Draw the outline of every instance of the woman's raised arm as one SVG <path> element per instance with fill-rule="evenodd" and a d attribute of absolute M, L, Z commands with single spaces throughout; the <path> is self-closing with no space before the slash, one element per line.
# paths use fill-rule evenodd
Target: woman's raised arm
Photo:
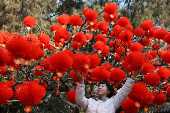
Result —
<path fill-rule="evenodd" d="M 76 101 L 82 108 L 86 110 L 88 105 L 88 100 L 85 96 L 85 86 L 84 82 L 83 73 L 81 74 L 79 70 L 79 72 L 77 71 L 76 73 L 79 79 L 79 83 L 76 87 L 76 93 L 75 98 L 76 96 Z"/>
<path fill-rule="evenodd" d="M 135 80 L 134 80 L 139 73 L 140 73 L 142 69 L 139 69 L 135 71 L 132 77 L 127 79 L 125 83 L 118 93 L 114 96 L 112 100 L 113 100 L 115 110 L 116 109 L 117 109 L 121 106 L 122 102 L 126 99 L 131 91 L 132 88 L 135 82 Z"/>

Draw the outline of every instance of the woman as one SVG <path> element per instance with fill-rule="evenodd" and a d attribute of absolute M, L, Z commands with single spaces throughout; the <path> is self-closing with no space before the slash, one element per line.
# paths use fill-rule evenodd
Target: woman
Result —
<path fill-rule="evenodd" d="M 121 106 L 122 102 L 126 99 L 130 92 L 132 87 L 135 82 L 135 80 L 134 80 L 136 77 L 141 71 L 141 69 L 140 69 L 136 71 L 135 72 L 132 77 L 127 79 L 125 83 L 119 92 L 113 97 L 111 97 L 113 94 L 112 90 L 109 83 L 105 81 L 99 83 L 97 91 L 97 93 L 99 97 L 99 99 L 95 99 L 91 98 L 87 99 L 84 95 L 85 95 L 85 87 L 84 80 L 83 76 L 79 73 L 77 73 L 77 75 L 79 78 L 79 83 L 76 88 L 76 93 L 75 98 L 76 96 L 76 101 L 82 108 L 86 110 L 86 113 L 115 113 L 116 110 Z"/>

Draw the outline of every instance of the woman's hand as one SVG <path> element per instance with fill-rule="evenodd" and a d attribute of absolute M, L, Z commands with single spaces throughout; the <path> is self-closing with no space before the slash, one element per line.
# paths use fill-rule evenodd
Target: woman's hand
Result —
<path fill-rule="evenodd" d="M 142 70 L 142 68 L 141 68 L 137 70 L 136 70 L 132 76 L 130 77 L 135 80 L 138 74 L 140 74 Z"/>
<path fill-rule="evenodd" d="M 79 83 L 82 84 L 84 84 L 84 79 L 83 74 L 85 74 L 80 72 L 82 71 L 76 71 L 76 75 L 77 75 L 79 79 Z"/>

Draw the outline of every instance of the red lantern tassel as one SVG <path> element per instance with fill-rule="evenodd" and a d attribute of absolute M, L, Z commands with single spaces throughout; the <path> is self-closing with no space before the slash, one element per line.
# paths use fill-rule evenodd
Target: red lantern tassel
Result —
<path fill-rule="evenodd" d="M 56 90 L 56 97 L 59 93 L 59 84 L 58 87 Z"/>
<path fill-rule="evenodd" d="M 157 110 L 159 110 L 159 106 L 157 104 Z"/>
<path fill-rule="evenodd" d="M 12 73 L 12 82 L 14 79 L 14 73 Z"/>

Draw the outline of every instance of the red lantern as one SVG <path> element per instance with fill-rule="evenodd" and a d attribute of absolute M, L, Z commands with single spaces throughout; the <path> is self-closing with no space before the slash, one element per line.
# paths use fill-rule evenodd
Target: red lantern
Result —
<path fill-rule="evenodd" d="M 106 34 L 108 31 L 109 23 L 108 23 L 105 21 L 101 21 L 97 24 L 99 25 L 97 26 L 100 31 L 102 34 Z"/>
<path fill-rule="evenodd" d="M 35 75 L 40 76 L 42 76 L 45 72 L 44 68 L 42 66 L 38 65 L 35 67 L 34 66 L 34 71 Z"/>
<path fill-rule="evenodd" d="M 5 74 L 6 72 L 6 67 L 4 66 L 2 67 L 0 67 L 0 74 Z"/>
<path fill-rule="evenodd" d="M 87 33 L 85 34 L 87 41 L 90 41 L 91 40 L 93 36 L 89 33 Z"/>
<path fill-rule="evenodd" d="M 133 26 L 130 24 L 126 25 L 126 27 L 131 33 L 133 29 Z"/>
<path fill-rule="evenodd" d="M 107 80 L 110 76 L 110 74 L 108 70 L 106 70 L 106 68 L 99 66 L 97 67 L 96 68 L 92 70 L 91 75 L 92 73 L 93 80 L 97 81 L 101 81 L 106 79 Z"/>
<path fill-rule="evenodd" d="M 36 37 L 32 34 L 28 34 L 26 37 L 27 41 L 29 41 L 34 44 L 36 44 L 40 42 L 37 38 L 38 37 Z"/>
<path fill-rule="evenodd" d="M 49 57 L 47 57 L 47 58 L 42 60 L 41 65 L 42 63 L 43 68 L 48 69 L 49 69 L 49 65 L 50 65 L 49 61 Z"/>
<path fill-rule="evenodd" d="M 12 89 L 13 84 L 17 83 L 14 81 L 10 81 L 9 79 L 6 83 L 8 87 L 10 87 Z M 12 95 L 11 99 L 15 99 L 17 94 L 16 91 L 13 91 L 13 97 Z M 19 86 L 17 85 L 13 88 L 15 88 L 15 90 L 19 89 Z"/>
<path fill-rule="evenodd" d="M 91 65 L 90 69 L 91 67 L 91 69 L 97 67 L 100 63 L 100 59 L 97 54 L 93 54 L 91 55 L 87 55 L 90 60 Z"/>
<path fill-rule="evenodd" d="M 156 58 L 158 56 L 157 52 L 153 51 L 150 51 L 149 54 L 150 54 L 154 57 L 152 58 Z"/>
<path fill-rule="evenodd" d="M 75 96 L 76 92 L 75 90 L 70 90 L 72 91 L 68 91 L 67 94 L 67 100 L 72 103 L 75 104 L 76 102 Z"/>
<path fill-rule="evenodd" d="M 153 72 L 149 72 L 149 74 L 148 72 L 144 78 L 145 83 L 152 86 L 156 86 L 161 79 L 161 77 L 157 74 Z"/>
<path fill-rule="evenodd" d="M 84 14 L 86 15 L 84 15 L 87 20 L 89 21 L 93 21 L 97 19 L 98 17 L 98 13 L 94 10 L 89 10 Z"/>
<path fill-rule="evenodd" d="M 58 18 L 58 22 L 62 25 L 66 25 L 70 22 L 69 21 L 70 16 L 66 14 L 62 14 L 64 15 L 60 15 Z"/>
<path fill-rule="evenodd" d="M 119 68 L 115 68 L 111 70 L 110 75 L 110 80 L 112 80 L 114 82 L 118 82 L 128 77 L 125 76 L 125 72 L 121 69 Z"/>
<path fill-rule="evenodd" d="M 69 76 L 70 74 L 70 78 L 74 77 L 73 80 L 75 82 L 79 82 L 79 79 L 77 75 L 75 78 L 76 73 L 73 69 L 72 72 L 71 70 Z"/>
<path fill-rule="evenodd" d="M 119 19 L 115 24 L 120 26 L 125 27 L 129 24 L 129 19 L 126 17 L 123 17 L 119 18 Z"/>
<path fill-rule="evenodd" d="M 72 66 L 73 62 L 72 58 L 66 53 L 60 52 L 58 52 L 56 53 L 52 55 L 51 54 L 50 60 L 50 64 L 53 68 L 53 69 L 58 71 L 62 73 L 64 73 Z"/>
<path fill-rule="evenodd" d="M 26 16 L 28 17 L 25 17 L 23 21 L 24 23 L 27 27 L 31 27 L 35 25 L 36 24 L 36 20 L 31 16 Z"/>
<path fill-rule="evenodd" d="M 53 31 L 57 31 L 56 30 L 63 27 L 61 25 L 53 24 L 51 27 L 52 32 Z"/>
<path fill-rule="evenodd" d="M 162 60 L 166 63 L 170 63 L 170 58 L 169 60 L 170 55 L 170 51 L 166 51 L 162 53 L 161 56 Z"/>
<path fill-rule="evenodd" d="M 55 33 L 56 35 L 54 37 L 54 41 L 60 43 L 60 42 L 63 43 L 65 41 L 69 40 L 68 36 L 70 36 L 70 35 L 66 29 L 64 28 L 61 28 L 57 29 Z"/>
<path fill-rule="evenodd" d="M 130 54 L 124 58 L 124 64 L 122 64 L 124 68 L 128 71 L 131 71 L 136 70 L 140 68 L 141 68 L 144 63 L 144 55 L 140 52 L 130 52 L 132 53 L 128 53 Z"/>
<path fill-rule="evenodd" d="M 145 63 L 151 63 L 151 61 L 153 58 L 153 56 L 149 53 L 144 53 L 144 57 Z"/>
<path fill-rule="evenodd" d="M 108 38 L 106 38 L 101 34 L 99 34 L 95 36 L 95 41 L 101 41 L 107 44 L 107 42 Z"/>
<path fill-rule="evenodd" d="M 154 97 L 152 103 L 158 105 L 162 105 L 167 99 L 166 95 L 162 92 L 157 91 L 153 91 L 154 94 L 155 92 Z"/>
<path fill-rule="evenodd" d="M 4 32 L 0 33 L 0 36 L 2 36 L 4 40 L 5 45 L 9 39 L 10 33 L 6 31 L 2 31 Z"/>
<path fill-rule="evenodd" d="M 10 99 L 13 95 L 13 93 L 12 89 L 8 86 L 7 86 L 6 82 L 0 82 L 0 105 L 6 104 L 6 100 Z"/>
<path fill-rule="evenodd" d="M 101 41 L 97 41 L 94 45 L 94 47 L 97 51 L 98 50 L 102 51 L 106 45 L 105 43 Z"/>
<path fill-rule="evenodd" d="M 103 16 L 103 17 L 106 21 L 113 22 L 117 20 L 118 16 L 118 14 L 117 13 L 111 14 L 105 13 Z"/>
<path fill-rule="evenodd" d="M 120 56 L 117 54 L 116 53 L 114 60 L 117 62 L 121 62 L 122 61 L 122 57 L 121 59 Z"/>
<path fill-rule="evenodd" d="M 155 50 L 159 49 L 160 45 L 159 47 L 159 44 L 156 43 L 152 45 L 152 49 Z"/>
<path fill-rule="evenodd" d="M 144 21 L 141 25 L 141 28 L 146 31 L 151 29 L 154 25 L 152 21 L 148 20 Z"/>
<path fill-rule="evenodd" d="M 83 14 L 84 15 L 85 15 L 87 11 L 92 10 L 88 8 L 86 8 L 82 10 Z"/>
<path fill-rule="evenodd" d="M 69 19 L 69 23 L 73 26 L 81 26 L 83 24 L 83 20 L 77 15 L 72 15 Z"/>
<path fill-rule="evenodd" d="M 10 36 L 11 40 L 12 38 L 16 38 L 20 36 L 19 35 L 18 33 L 14 33 L 10 34 Z"/>
<path fill-rule="evenodd" d="M 16 37 L 18 38 L 13 38 L 8 41 L 6 45 L 7 50 L 11 53 L 11 55 L 15 57 L 22 58 L 24 59 L 28 53 L 31 53 L 31 49 L 32 49 L 30 44 L 25 38 L 21 37 Z"/>
<path fill-rule="evenodd" d="M 133 32 L 134 35 L 137 36 L 142 36 L 143 34 L 143 29 L 139 28 L 136 28 Z"/>
<path fill-rule="evenodd" d="M 40 85 L 35 81 L 31 82 L 24 82 L 21 86 L 17 91 L 17 99 L 21 101 L 21 103 L 27 105 L 25 106 L 30 105 L 38 104 L 42 101 L 41 100 L 45 95 L 46 91 L 44 87 Z"/>
<path fill-rule="evenodd" d="M 169 33 L 164 29 L 159 29 L 155 31 L 154 37 L 158 39 L 164 39 L 164 37 Z"/>
<path fill-rule="evenodd" d="M 116 49 L 116 53 L 120 56 L 120 55 L 122 56 L 126 55 L 122 52 L 125 52 L 125 48 L 124 47 L 120 47 Z"/>
<path fill-rule="evenodd" d="M 119 38 L 119 36 L 125 29 L 126 31 L 125 27 L 122 27 L 118 25 L 116 25 L 113 29 L 113 30 L 115 33 L 115 37 L 118 38 Z M 120 39 L 120 41 L 121 41 L 121 40 Z"/>
<path fill-rule="evenodd" d="M 139 107 L 135 105 L 135 101 L 134 101 L 127 97 L 128 98 L 124 100 L 121 106 L 123 110 L 125 110 L 126 113 L 138 113 L 136 112 L 140 109 L 140 105 Z"/>
<path fill-rule="evenodd" d="M 121 34 L 120 32 L 119 38 L 124 42 L 129 41 L 133 38 L 133 33 L 128 30 L 124 30 Z"/>
<path fill-rule="evenodd" d="M 51 40 L 51 39 L 48 34 L 40 33 L 38 35 L 39 40 L 43 43 L 45 43 L 45 44 L 50 42 Z"/>
<path fill-rule="evenodd" d="M 74 53 L 70 50 L 68 49 L 66 49 L 61 52 L 66 53 L 70 56 L 71 57 L 72 57 Z"/>
<path fill-rule="evenodd" d="M 0 47 L 0 54 L 1 52 L 0 57 L 0 67 L 2 67 L 6 65 L 10 60 L 9 54 L 7 52 L 4 48 Z"/>
<path fill-rule="evenodd" d="M 86 41 L 86 36 L 84 35 L 85 34 L 80 32 L 76 34 L 75 35 L 73 39 L 73 40 L 78 42 L 82 44 Z"/>
<path fill-rule="evenodd" d="M 72 46 L 74 50 L 80 49 L 82 45 L 82 44 L 76 41 L 75 41 L 70 45 Z"/>
<path fill-rule="evenodd" d="M 139 44 L 141 43 L 135 42 L 137 43 L 134 43 L 129 47 L 130 51 L 136 51 L 141 52 L 143 49 L 143 45 Z"/>
<path fill-rule="evenodd" d="M 150 63 L 147 63 L 143 64 L 141 73 L 145 75 L 149 72 L 152 71 L 156 70 L 155 69 L 154 65 Z"/>
<path fill-rule="evenodd" d="M 162 81 L 167 81 L 167 79 L 168 79 L 170 75 L 169 74 L 170 70 L 165 67 L 159 67 L 159 69 L 157 71 L 158 75 L 160 76 Z"/>
<path fill-rule="evenodd" d="M 111 67 L 113 66 L 109 63 L 102 63 L 102 67 L 105 67 L 103 68 L 108 69 L 110 67 Z"/>
<path fill-rule="evenodd" d="M 108 56 L 108 55 L 110 52 L 109 48 L 110 50 L 109 46 L 105 46 L 100 54 L 103 56 Z"/>
<path fill-rule="evenodd" d="M 0 35 L 0 44 L 3 44 L 4 43 L 4 39 L 2 35 Z"/>
<path fill-rule="evenodd" d="M 153 100 L 154 97 L 152 92 L 148 91 L 144 94 L 146 95 L 143 95 L 144 99 L 143 97 L 143 102 L 141 104 L 140 102 L 141 106 L 149 106 Z"/>
<path fill-rule="evenodd" d="M 92 22 L 93 21 L 88 21 L 88 29 L 93 30 L 91 31 L 97 30 L 98 22 L 99 21 L 95 20 Z"/>
<path fill-rule="evenodd" d="M 116 4 L 112 3 L 109 3 L 104 7 L 104 11 L 109 14 L 114 14 L 118 8 Z"/>
<path fill-rule="evenodd" d="M 165 39 L 163 40 L 169 44 L 170 44 L 170 33 L 169 33 L 162 39 Z"/>
<path fill-rule="evenodd" d="M 140 103 L 141 105 L 146 101 L 148 100 L 144 99 L 148 96 L 146 96 L 148 92 L 147 88 L 142 84 L 140 83 L 135 83 L 133 86 L 131 91 L 128 97 L 134 101 L 136 101 Z"/>
<path fill-rule="evenodd" d="M 142 41 L 139 43 L 142 44 L 144 46 L 148 46 L 150 42 L 150 39 L 146 38 L 142 38 Z"/>
<path fill-rule="evenodd" d="M 85 55 L 81 53 L 78 53 L 74 54 L 72 58 L 73 60 L 73 62 L 72 69 L 76 71 L 80 71 L 82 73 L 86 73 L 89 68 L 90 68 L 90 62 L 89 58 Z"/>
<path fill-rule="evenodd" d="M 47 84 L 44 82 L 43 81 L 40 85 L 44 87 L 46 90 L 47 88 Z M 34 82 L 37 82 L 39 85 L 40 79 L 34 79 Z"/>

